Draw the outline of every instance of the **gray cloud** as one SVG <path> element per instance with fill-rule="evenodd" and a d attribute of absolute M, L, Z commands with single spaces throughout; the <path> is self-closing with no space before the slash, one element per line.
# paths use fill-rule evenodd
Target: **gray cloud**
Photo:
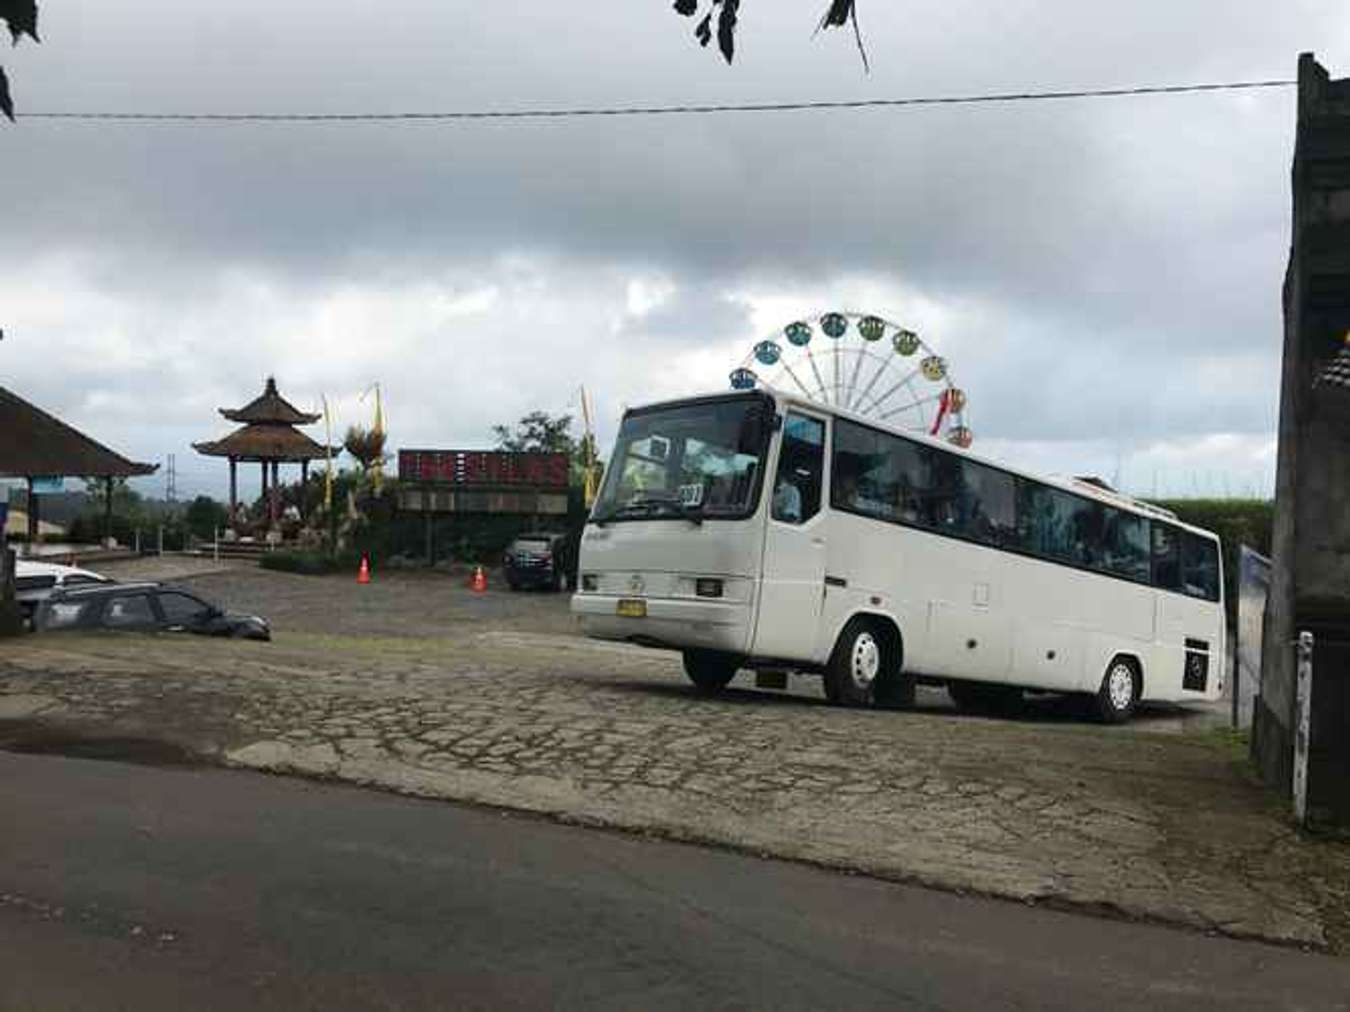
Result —
<path fill-rule="evenodd" d="M 873 307 L 903 317 L 909 303 L 943 307 L 937 339 L 971 392 L 980 432 L 1010 440 L 1126 439 L 1140 445 L 1212 432 L 1267 433 L 1273 425 L 1279 282 L 1286 250 L 1292 93 L 1275 93 L 844 113 L 406 127 L 94 125 L 26 121 L 0 134 L 5 180 L 26 197 L 7 208 L 0 259 L 19 268 L 0 284 L 0 322 L 14 337 L 0 349 L 13 382 L 153 456 L 209 433 L 214 406 L 248 396 L 264 371 L 284 366 L 303 390 L 357 389 L 378 374 L 399 389 L 410 437 L 465 440 L 534 401 L 566 404 L 573 382 L 602 383 L 609 405 L 724 377 L 696 349 L 748 347 L 763 299 L 810 291 L 827 303 L 859 277 L 899 304 Z M 1180 5 L 1153 0 L 1107 9 L 1065 1 L 866 3 L 861 12 L 876 71 L 864 78 L 846 37 L 811 34 L 817 0 L 747 3 L 736 67 L 726 70 L 694 46 L 666 3 L 591 6 L 406 3 L 370 5 L 238 2 L 223 12 L 146 0 L 119 6 L 71 3 L 44 9 L 46 43 L 7 56 L 29 109 L 393 110 L 886 96 L 1291 75 L 1298 49 L 1317 47 L 1334 72 L 1350 67 L 1350 36 L 1336 4 L 1216 0 Z M 639 312 L 632 307 L 632 282 L 670 290 Z M 60 372 L 11 349 L 48 349 Z M 148 405 L 172 423 L 147 422 Z M 460 398 L 448 418 L 444 390 Z"/>

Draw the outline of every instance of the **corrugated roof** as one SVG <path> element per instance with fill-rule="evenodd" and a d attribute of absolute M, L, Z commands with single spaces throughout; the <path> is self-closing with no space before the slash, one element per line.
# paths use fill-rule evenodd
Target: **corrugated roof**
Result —
<path fill-rule="evenodd" d="M 244 423 L 274 423 L 290 425 L 315 423 L 321 418 L 322 414 L 301 412 L 279 394 L 274 377 L 267 377 L 264 392 L 244 407 L 239 409 L 219 408 L 219 413 L 229 420 Z"/>
<path fill-rule="evenodd" d="M 248 424 L 220 440 L 194 443 L 193 448 L 204 455 L 223 457 L 235 457 L 247 460 L 274 460 L 295 462 L 325 457 L 328 451 L 324 446 L 288 425 L 272 424 Z M 335 456 L 341 452 L 340 446 L 332 451 Z"/>
<path fill-rule="evenodd" d="M 6 388 L 0 387 L 0 477 L 60 476 L 95 477 L 147 475 L 156 472 L 158 465 L 134 462 L 116 453 L 53 416 L 24 400 Z"/>

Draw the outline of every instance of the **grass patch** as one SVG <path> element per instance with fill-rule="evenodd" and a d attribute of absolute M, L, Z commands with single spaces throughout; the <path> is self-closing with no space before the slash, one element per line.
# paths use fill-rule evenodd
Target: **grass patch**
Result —
<path fill-rule="evenodd" d="M 1251 736 L 1250 730 L 1228 726 L 1210 728 L 1202 732 L 1202 737 L 1227 753 L 1233 760 L 1245 763 L 1249 760 Z"/>

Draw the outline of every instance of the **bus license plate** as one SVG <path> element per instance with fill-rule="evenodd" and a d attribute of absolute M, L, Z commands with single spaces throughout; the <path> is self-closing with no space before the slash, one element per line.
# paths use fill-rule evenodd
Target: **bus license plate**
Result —
<path fill-rule="evenodd" d="M 617 603 L 616 611 L 619 616 L 636 618 L 645 617 L 647 613 L 647 606 L 645 600 L 637 599 L 620 599 Z"/>

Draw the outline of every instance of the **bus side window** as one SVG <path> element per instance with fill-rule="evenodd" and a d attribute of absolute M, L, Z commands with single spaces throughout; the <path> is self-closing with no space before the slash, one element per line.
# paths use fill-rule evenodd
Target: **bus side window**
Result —
<path fill-rule="evenodd" d="M 1107 571 L 1136 580 L 1147 582 L 1149 578 L 1149 543 L 1148 520 L 1116 508 L 1106 507 L 1104 567 Z"/>
<path fill-rule="evenodd" d="M 961 459 L 946 452 L 924 448 L 929 462 L 929 476 L 926 501 L 927 511 L 926 524 L 939 532 L 956 534 L 964 533 L 966 528 L 964 485 Z"/>
<path fill-rule="evenodd" d="M 795 524 L 804 523 L 820 511 L 824 457 L 824 423 L 816 419 L 789 412 L 785 421 L 770 514 L 774 520 Z"/>
<path fill-rule="evenodd" d="M 1154 585 L 1166 589 L 1181 590 L 1180 542 L 1176 530 L 1162 523 L 1154 522 L 1152 526 L 1152 578 Z"/>
<path fill-rule="evenodd" d="M 1015 501 L 1014 480 L 1011 475 L 968 460 L 963 462 L 964 494 L 965 502 L 963 512 L 966 518 L 966 534 L 982 543 L 997 546 L 1012 545 L 1015 540 Z"/>
<path fill-rule="evenodd" d="M 1188 595 L 1214 601 L 1220 600 L 1218 552 L 1214 542 L 1187 532 L 1181 535 L 1182 560 L 1181 573 L 1182 590 Z"/>

